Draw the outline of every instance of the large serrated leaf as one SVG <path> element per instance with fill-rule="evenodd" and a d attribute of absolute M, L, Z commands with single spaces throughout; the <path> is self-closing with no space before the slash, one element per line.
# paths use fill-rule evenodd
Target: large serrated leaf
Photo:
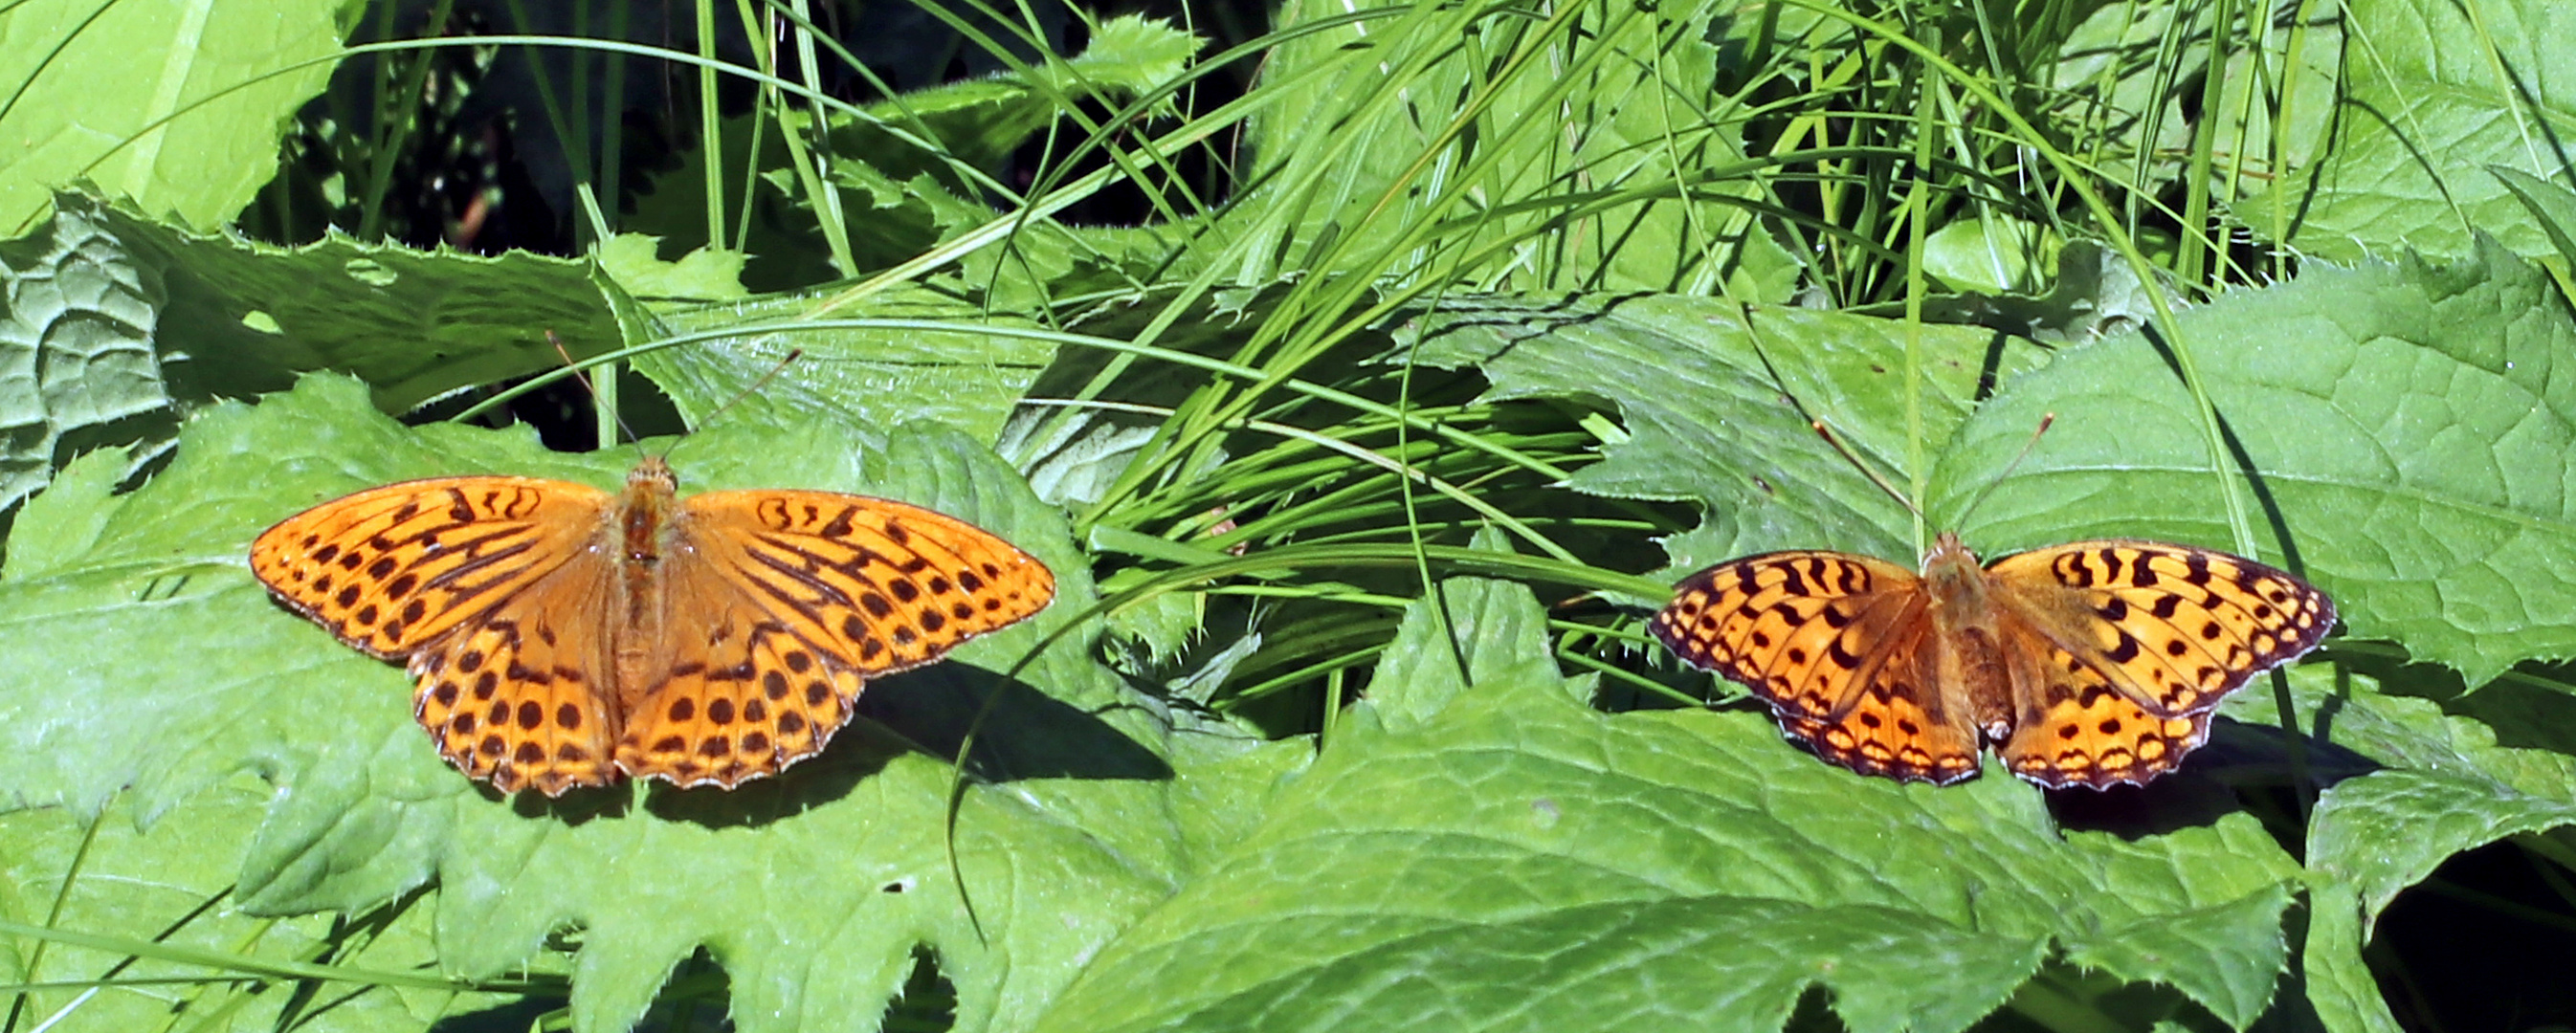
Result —
<path fill-rule="evenodd" d="M 70 204 L 34 236 L 0 244 L 0 510 L 43 487 L 66 453 L 115 441 L 165 440 L 175 429 L 175 417 L 116 436 L 107 428 L 118 420 L 161 410 L 172 400 L 153 346 L 163 295 L 161 274 L 134 261 L 91 205 Z"/>
<path fill-rule="evenodd" d="M 2574 115 L 2563 81 L 2576 56 L 2576 35 L 2567 31 L 2565 9 L 2551 0 L 2504 0 L 2467 7 L 2393 0 L 2358 0 L 2339 8 L 2348 39 L 2335 98 L 2333 146 L 2289 187 L 2297 218 L 2288 243 L 2310 255 L 2345 263 L 2415 251 L 2452 257 L 2472 254 L 2475 233 L 2493 233 L 2522 255 L 2544 254 L 2552 244 L 2487 167 L 2500 164 L 2542 175 L 2562 174 L 2566 145 L 2539 126 Z"/>
<path fill-rule="evenodd" d="M 907 319 L 953 323 L 958 329 L 948 332 L 804 325 L 799 321 L 819 303 L 815 296 L 779 295 L 720 305 L 673 307 L 658 314 L 674 334 L 740 332 L 638 356 L 634 366 L 664 387 L 692 423 L 724 404 L 736 403 L 754 419 L 790 423 L 801 414 L 823 412 L 863 427 L 882 426 L 903 418 L 936 419 L 959 427 L 983 443 L 995 439 L 1020 396 L 1054 354 L 1054 345 L 1022 335 L 978 334 L 973 327 L 982 324 L 1027 332 L 1035 326 L 1027 320 L 991 317 L 980 309 L 923 289 L 897 288 L 835 313 L 837 318 Z M 793 348 L 803 355 L 783 371 L 778 363 Z"/>
<path fill-rule="evenodd" d="M 211 228 L 235 216 L 276 172 L 279 142 L 295 109 L 325 88 L 337 51 L 358 6 L 343 0 L 155 0 L 102 6 L 77 0 L 29 0 L 0 7 L 0 116 L 7 121 L 10 160 L 0 163 L 0 233 L 14 233 L 37 221 L 54 191 L 85 180 L 156 213 L 171 213 L 187 225 Z"/>
<path fill-rule="evenodd" d="M 2415 261 L 2342 270 L 2319 266 L 2295 282 L 2231 294 L 2183 314 L 2176 332 L 2192 347 L 2211 400 L 2257 480 L 2251 491 L 2232 460 L 2215 474 L 2192 400 L 2155 343 L 2131 334 L 2063 354 L 2048 369 L 2011 381 L 1962 430 L 1937 469 L 1932 515 L 1950 520 L 2014 458 L 2046 412 L 2057 422 L 1962 529 L 1973 545 L 2001 549 L 2120 534 L 2235 549 L 2220 492 L 2234 490 L 2245 500 L 2267 557 L 2283 560 L 2267 520 L 2277 518 L 2312 581 L 2333 595 L 2352 636 L 2397 639 L 2418 659 L 2449 664 L 2477 686 L 2520 659 L 2576 655 L 2576 581 L 2528 572 L 2576 569 L 2576 497 L 2565 492 L 2576 431 L 2576 326 L 2545 271 L 2489 246 L 2478 257 L 2443 267 Z"/>
<path fill-rule="evenodd" d="M 1599 1026 L 1602 1016 L 1676 1019 L 1693 1028 L 1776 1029 L 1811 983 L 1830 989 L 1836 1010 L 1856 1029 L 1957 1030 L 2001 1004 L 2054 947 L 2123 978 L 2168 982 L 2239 1028 L 2259 1015 L 2286 952 L 2278 919 L 2297 868 L 2249 816 L 2231 813 L 2144 838 L 2058 828 L 2037 789 L 2004 777 L 1943 789 L 1856 777 L 1800 754 L 1759 714 L 1682 711 L 1605 715 L 1575 703 L 1552 678 L 1503 677 L 1467 686 L 1411 732 L 1357 722 L 1274 804 L 1269 820 L 1244 845 L 1109 946 L 1039 1028 L 1048 1030 L 1409 1028 L 1544 1029 Z M 1527 643 L 1504 647 L 1487 627 L 1474 642 L 1410 642 L 1431 655 L 1380 670 L 1415 670 L 1544 641 L 1536 627 L 1515 630 Z M 1522 609 L 1539 610 L 1527 589 L 1453 583 L 1452 590 L 1517 592 Z M 2190 934 L 2140 936 L 2164 922 Z"/>
<path fill-rule="evenodd" d="M 233 961 L 238 968 L 219 970 L 165 954 L 139 955 L 74 943 L 47 943 L 40 966 L 30 973 L 22 966 L 44 934 L 31 931 L 11 937 L 0 971 L 13 979 L 57 984 L 26 997 L 19 1021 L 26 1026 L 78 1030 L 141 1029 L 185 1016 L 233 1015 L 243 1026 L 276 1024 L 297 1016 L 299 1028 L 359 1031 L 421 1025 L 509 1000 L 457 986 L 441 989 L 434 974 L 406 984 L 348 987 L 314 1000 L 292 981 L 235 982 L 230 978 L 275 964 L 324 961 L 351 967 L 356 975 L 403 972 L 434 962 L 426 907 L 372 917 L 363 930 L 322 916 L 278 921 L 244 914 L 226 904 L 237 858 L 270 795 L 270 788 L 244 775 L 192 798 L 143 829 L 123 806 L 106 809 L 88 841 L 76 816 L 62 807 L 21 810 L 0 816 L 0 920 L 79 933 L 113 930 L 127 939 Z M 105 979 L 109 984 L 94 992 L 82 983 Z"/>
<path fill-rule="evenodd" d="M 1904 371 L 1909 331 L 1901 322 L 1798 309 L 1749 309 L 1709 299 L 1642 295 L 1608 302 L 1447 297 L 1436 311 L 1416 316 L 1421 342 L 1414 359 L 1442 368 L 1474 364 L 1495 384 L 1489 398 L 1566 397 L 1605 399 L 1617 406 L 1631 435 L 1570 479 L 1575 489 L 1611 496 L 1702 501 L 1709 524 L 1667 546 L 1684 568 L 1772 548 L 1829 546 L 1910 557 L 1915 549 L 1904 510 L 1815 433 L 1808 420 L 1820 417 L 1851 446 L 1903 479 L 1910 468 Z M 1926 380 L 1920 404 L 1925 453 L 1964 419 L 1985 382 L 2039 361 L 2031 348 L 1975 328 L 1923 326 L 1912 331 Z"/>
<path fill-rule="evenodd" d="M 0 620 L 13 630 L 0 687 L 0 785 L 18 805 L 57 802 L 89 815 L 125 785 L 144 819 L 165 815 L 208 785 L 247 768 L 279 788 L 240 864 L 243 906 L 268 913 L 371 904 L 434 876 L 441 965 L 464 976 L 489 977 L 522 964 L 550 931 L 581 928 L 571 990 L 577 1028 L 611 1031 L 636 1019 L 676 961 L 703 944 L 731 975 L 735 1022 L 746 1031 L 847 1027 L 879 1012 L 926 945 L 958 989 L 961 1028 L 1023 1026 L 1102 941 L 1179 879 L 1185 850 L 1215 850 L 1224 826 L 1174 816 L 1163 726 L 1087 655 L 1080 634 L 1060 639 L 1008 682 L 1000 674 L 1093 597 L 1061 522 L 990 454 L 952 431 L 910 424 L 886 431 L 884 448 L 852 451 L 850 427 L 816 418 L 787 431 L 734 423 L 686 440 L 674 460 L 688 489 L 769 484 L 870 491 L 953 511 L 1029 548 L 1058 571 L 1060 601 L 1035 620 L 969 644 L 947 663 L 870 684 L 858 722 L 818 758 L 736 792 L 616 790 L 558 802 L 495 799 L 446 767 L 411 720 L 408 679 L 272 605 L 246 571 L 242 549 L 265 524 L 340 492 L 402 477 L 493 471 L 612 483 L 632 456 L 547 454 L 526 435 L 444 426 L 409 432 L 375 413 L 354 381 L 314 378 L 254 408 L 220 405 L 190 423 L 171 468 L 121 500 L 95 533 L 37 535 L 56 546 L 0 582 Z M 957 858 L 982 924 L 979 935 L 960 903 L 947 858 L 950 753 L 988 700 L 970 769 L 993 786 L 966 792 L 954 828 Z M 1245 787 L 1193 786 L 1196 797 L 1248 800 L 1277 773 L 1277 762 L 1201 752 Z M 27 519 L 70 520 L 108 500 L 48 497 Z"/>

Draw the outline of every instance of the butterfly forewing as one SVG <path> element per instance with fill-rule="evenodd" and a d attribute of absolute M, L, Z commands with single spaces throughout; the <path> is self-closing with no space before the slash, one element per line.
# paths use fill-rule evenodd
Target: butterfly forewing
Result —
<path fill-rule="evenodd" d="M 384 658 L 406 655 L 522 590 L 575 555 L 613 497 L 587 485 L 514 477 L 459 477 L 402 482 L 349 495 L 299 513 L 259 535 L 249 552 L 252 570 L 273 594 L 356 648 Z"/>
<path fill-rule="evenodd" d="M 684 501 L 691 527 L 738 529 L 741 533 L 702 535 L 716 571 L 758 600 L 798 637 L 831 654 L 845 667 L 873 677 L 929 663 L 971 637 L 1009 625 L 1044 608 L 1054 595 L 1054 577 L 1040 562 L 998 537 L 963 521 L 908 504 L 853 495 L 789 491 L 707 492 Z"/>
<path fill-rule="evenodd" d="M 2286 572 L 2231 555 L 2184 546 L 2129 540 L 2078 542 L 2006 557 L 1987 568 L 2003 599 L 2054 645 L 2099 672 L 2107 683 L 2149 713 L 2165 719 L 2205 712 L 2257 673 L 2306 653 L 2320 642 L 2337 620 L 2330 598 Z"/>
<path fill-rule="evenodd" d="M 1851 554 L 1817 551 L 1766 553 L 1720 564 L 1685 579 L 1672 602 L 1650 624 L 1655 634 L 1685 660 L 1737 681 L 1786 712 L 1818 720 L 1826 719 L 1851 696 L 1851 675 L 1863 667 L 1911 592 L 1919 595 L 1920 578 L 1890 563 Z"/>

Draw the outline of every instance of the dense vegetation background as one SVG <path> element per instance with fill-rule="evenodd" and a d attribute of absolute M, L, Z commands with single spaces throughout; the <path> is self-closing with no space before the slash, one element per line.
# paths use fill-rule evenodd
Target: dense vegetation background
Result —
<path fill-rule="evenodd" d="M 17 0 L 0 15 L 0 892 L 0 1029 L 1595 1029 L 2548 1029 L 2576 1020 L 2576 700 L 2559 660 L 2576 653 L 2576 331 L 2568 304 L 2571 32 L 2547 1 L 1834 5 L 1818 2 L 1069 7 L 1044 2 L 524 4 L 466 0 Z M 638 785 L 551 801 L 500 798 L 443 765 L 409 715 L 406 679 L 271 604 L 243 562 L 252 535 L 321 499 L 407 476 L 498 471 L 605 483 L 686 428 L 672 456 L 686 485 L 856 490 L 933 505 L 1011 537 L 1058 572 L 1062 596 L 1042 617 L 868 690 L 860 721 L 819 758 L 735 793 Z M 1997 772 L 1953 789 L 1862 779 L 1801 754 L 1732 686 L 1678 667 L 1641 629 L 1680 573 L 1762 548 L 1830 547 L 1908 558 L 1944 526 L 1989 555 L 2097 535 L 2185 540 L 2288 564 L 2337 598 L 2346 626 L 2322 653 L 2231 698 L 2206 750 L 2150 787 L 2047 793 Z M 1929 516 L 1893 502 L 1807 428 L 1817 419 L 1895 477 Z M 550 334 L 601 386 L 574 388 Z"/>

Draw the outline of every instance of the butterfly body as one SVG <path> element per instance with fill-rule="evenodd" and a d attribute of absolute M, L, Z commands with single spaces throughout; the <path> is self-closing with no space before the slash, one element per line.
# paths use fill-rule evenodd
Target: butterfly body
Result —
<path fill-rule="evenodd" d="M 863 496 L 792 490 L 718 491 L 681 498 L 670 468 L 656 456 L 637 465 L 619 494 L 568 482 L 501 476 L 433 478 L 372 488 L 307 510 L 262 533 L 250 550 L 252 569 L 279 600 L 373 657 L 404 660 L 416 681 L 415 715 L 451 764 L 505 792 L 532 787 L 550 795 L 611 782 L 617 775 L 732 787 L 814 755 L 848 721 L 864 680 L 932 662 L 964 640 L 1030 616 L 1053 599 L 1053 576 L 1038 561 L 984 530 L 927 509 Z"/>
<path fill-rule="evenodd" d="M 1954 534 L 1944 533 L 1926 556 L 1920 574 L 1875 558 L 1827 551 L 1777 552 L 1730 561 L 1692 575 L 1651 626 L 1684 659 L 1744 684 L 1771 705 L 1784 733 L 1833 763 L 1870 775 L 1947 784 L 1975 776 L 1983 748 L 1993 746 L 2016 775 L 2045 786 L 2141 784 L 2170 769 L 2206 739 L 2210 711 L 2252 675 L 2311 650 L 2336 621 L 2329 598 L 2285 572 L 2215 551 L 2133 540 L 2088 541 L 2023 553 L 1983 566 Z"/>

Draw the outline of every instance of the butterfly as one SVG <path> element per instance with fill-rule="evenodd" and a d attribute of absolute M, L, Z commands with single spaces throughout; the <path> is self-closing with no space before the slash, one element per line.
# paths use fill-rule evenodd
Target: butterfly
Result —
<path fill-rule="evenodd" d="M 713 491 L 680 498 L 672 469 L 657 455 L 636 465 L 620 494 L 577 483 L 509 476 L 445 477 L 388 484 L 323 503 L 267 529 L 250 547 L 250 568 L 278 600 L 371 657 L 404 660 L 416 682 L 415 715 L 448 762 L 505 793 L 533 788 L 551 796 L 625 776 L 731 788 L 815 755 L 845 723 L 866 680 L 930 663 L 968 639 L 1026 619 L 1053 600 L 1054 576 L 1041 562 L 990 532 L 928 509 L 873 497 L 803 490 Z"/>
<path fill-rule="evenodd" d="M 1657 637 L 1688 662 L 1744 684 L 1770 705 L 1784 734 L 1829 762 L 1865 774 L 1948 785 L 1977 775 L 1982 748 L 1991 743 L 2013 773 L 2047 788 L 2144 783 L 2170 770 L 2205 741 L 2213 708 L 2254 675 L 2312 650 L 2338 620 L 2331 599 L 2291 574 L 2223 552 L 2133 539 L 2085 541 L 2011 555 L 1983 567 L 1954 533 L 1943 533 L 1917 573 L 1880 559 L 1832 551 L 1778 551 L 1719 564 L 1688 577 L 1650 624 Z"/>

